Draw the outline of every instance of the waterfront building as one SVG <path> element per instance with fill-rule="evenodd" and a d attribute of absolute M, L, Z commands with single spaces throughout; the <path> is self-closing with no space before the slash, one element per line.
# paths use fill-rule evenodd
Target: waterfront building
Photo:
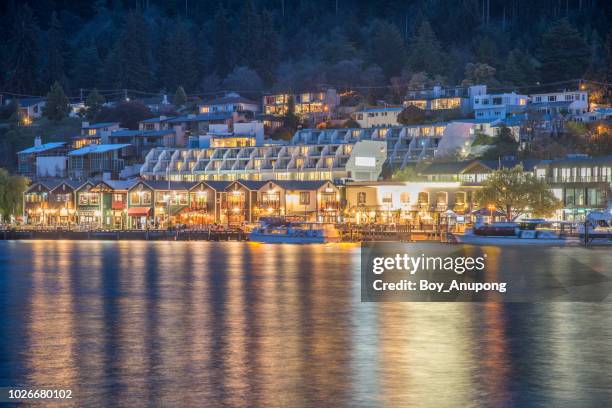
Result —
<path fill-rule="evenodd" d="M 526 109 L 529 98 L 525 95 L 513 93 L 487 94 L 478 96 L 473 99 L 473 108 L 476 119 L 503 119 L 514 114 L 521 113 Z"/>
<path fill-rule="evenodd" d="M 198 148 L 190 149 L 153 149 L 147 156 L 140 172 L 142 178 L 158 180 L 169 179 L 177 181 L 224 180 L 230 181 L 239 179 L 254 180 L 311 180 L 351 178 L 366 180 L 377 180 L 382 170 L 382 166 L 387 157 L 385 141 L 361 141 L 315 144 L 299 144 L 283 145 L 275 144 L 259 146 Z"/>
<path fill-rule="evenodd" d="M 222 209 L 222 198 L 226 189 L 230 183 L 229 181 L 202 181 L 193 183 L 189 190 L 189 207 L 181 213 L 181 222 L 190 225 L 204 225 L 217 223 L 221 221 Z"/>
<path fill-rule="evenodd" d="M 134 181 L 112 180 L 103 180 L 94 184 L 89 193 L 97 193 L 99 196 L 99 206 L 101 228 L 118 229 L 127 229 L 127 193 L 130 187 L 135 183 Z"/>
<path fill-rule="evenodd" d="M 258 103 L 247 98 L 243 97 L 236 93 L 232 92 L 220 98 L 213 99 L 199 105 L 198 108 L 199 113 L 203 114 L 225 112 L 250 112 L 255 113 L 259 112 L 260 108 Z"/>
<path fill-rule="evenodd" d="M 517 160 L 513 157 L 506 157 L 499 160 L 481 160 L 477 159 L 464 161 L 453 161 L 435 162 L 421 170 L 419 174 L 424 177 L 429 181 L 436 182 L 454 182 L 469 183 L 477 185 L 481 183 L 487 179 L 493 171 L 503 168 L 512 168 L 518 165 L 522 166 L 524 171 L 533 174 L 534 168 L 541 161 L 538 159 Z"/>
<path fill-rule="evenodd" d="M 64 142 L 51 142 L 43 144 L 39 135 L 34 139 L 34 146 L 23 150 L 17 153 L 18 165 L 18 172 L 23 175 L 31 178 L 42 177 L 65 177 L 66 173 L 66 154 L 70 147 Z"/>
<path fill-rule="evenodd" d="M 87 180 L 75 189 L 76 203 L 76 218 L 79 225 L 95 228 L 98 228 L 102 226 L 102 207 L 99 193 L 92 189 L 96 183 L 91 180 Z"/>
<path fill-rule="evenodd" d="M 101 177 L 106 173 L 116 178 L 130 161 L 133 157 L 133 147 L 129 144 L 91 144 L 79 149 L 68 152 L 68 177 L 75 179 L 83 179 Z"/>
<path fill-rule="evenodd" d="M 563 208 L 557 216 L 561 219 L 569 221 L 582 221 L 590 211 L 604 209 L 612 199 L 612 156 L 590 157 L 583 155 L 571 155 L 564 159 L 542 161 L 534 167 L 534 174 L 538 177 L 546 180 L 555 196 L 563 202 Z"/>
<path fill-rule="evenodd" d="M 425 111 L 434 112 L 455 112 L 458 114 L 466 115 L 472 112 L 474 99 L 477 96 L 481 96 L 486 94 L 487 89 L 486 85 L 475 85 L 468 87 L 458 87 L 444 88 L 440 86 L 434 86 L 433 89 L 425 90 L 412 90 L 407 93 L 404 102 L 404 107 L 411 106 L 415 106 Z"/>
<path fill-rule="evenodd" d="M 400 125 L 397 120 L 399 115 L 403 109 L 402 107 L 374 107 L 356 111 L 350 115 L 358 123 L 361 128 L 382 127 L 387 127 L 398 126 Z"/>
<path fill-rule="evenodd" d="M 296 114 L 301 117 L 315 119 L 329 116 L 339 104 L 339 97 L 335 89 L 330 88 L 323 91 L 315 92 L 307 92 L 292 94 L 286 93 L 267 95 L 263 95 L 263 113 L 269 115 L 282 116 L 286 114 L 288 107 L 289 99 L 293 98 Z"/>
<path fill-rule="evenodd" d="M 340 213 L 340 189 L 329 180 L 309 181 L 291 181 L 275 180 L 264 183 L 259 190 L 259 196 L 255 211 L 258 217 L 274 217 L 281 216 L 304 221 L 313 221 L 336 222 Z"/>
<path fill-rule="evenodd" d="M 220 222 L 230 224 L 239 224 L 245 222 L 255 222 L 257 215 L 255 209 L 258 202 L 258 193 L 260 188 L 264 186 L 266 182 L 262 181 L 248 180 L 237 180 L 230 183 L 226 188 L 221 200 L 222 208 L 222 212 Z"/>
<path fill-rule="evenodd" d="M 474 192 L 479 188 L 476 184 L 457 182 L 459 181 L 406 182 L 382 181 L 380 182 L 358 182 L 348 183 L 345 187 L 346 206 L 344 214 L 347 221 L 358 224 L 371 223 L 425 225 L 433 225 L 443 222 L 452 214 L 454 218 L 465 222 L 475 207 L 473 202 Z"/>
<path fill-rule="evenodd" d="M 49 190 L 47 211 L 48 210 L 47 222 L 49 225 L 60 226 L 69 226 L 77 223 L 76 192 L 76 191 L 83 183 L 79 181 L 66 179 L 58 181 L 60 182 Z"/>
<path fill-rule="evenodd" d="M 56 179 L 48 179 L 46 180 L 38 180 L 31 184 L 23 194 L 23 214 L 25 223 L 31 225 L 45 226 L 50 225 L 57 219 L 58 210 L 62 208 L 70 209 L 74 209 L 74 186 L 72 185 L 60 189 L 54 194 L 51 192 L 61 185 L 65 185 L 62 180 Z M 63 194 L 70 194 L 72 197 L 67 197 Z M 72 215 L 68 210 L 66 216 Z"/>

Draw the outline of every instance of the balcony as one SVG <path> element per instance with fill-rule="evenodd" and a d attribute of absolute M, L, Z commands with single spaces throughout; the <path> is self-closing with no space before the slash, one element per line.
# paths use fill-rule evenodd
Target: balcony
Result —
<path fill-rule="evenodd" d="M 600 175 L 598 176 L 585 176 L 565 177 L 561 176 L 555 177 L 548 177 L 547 180 L 548 183 L 592 183 L 599 182 L 608 183 L 612 183 L 612 175 Z"/>

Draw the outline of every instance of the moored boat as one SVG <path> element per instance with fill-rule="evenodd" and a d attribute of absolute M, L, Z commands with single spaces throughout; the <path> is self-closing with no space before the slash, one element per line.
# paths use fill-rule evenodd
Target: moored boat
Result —
<path fill-rule="evenodd" d="M 298 244 L 319 243 L 338 242 L 340 238 L 338 232 L 333 224 L 327 223 L 303 222 L 294 222 L 270 223 L 262 222 L 260 226 L 253 229 L 249 235 L 249 240 L 254 242 L 269 243 L 294 243 Z"/>

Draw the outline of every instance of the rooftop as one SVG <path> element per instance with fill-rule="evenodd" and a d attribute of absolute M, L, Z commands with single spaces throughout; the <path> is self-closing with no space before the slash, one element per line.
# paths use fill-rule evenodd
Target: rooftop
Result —
<path fill-rule="evenodd" d="M 18 154 L 28 154 L 39 153 L 50 150 L 65 146 L 67 142 L 49 142 L 51 143 L 46 143 L 39 146 L 34 146 L 18 152 Z"/>
<path fill-rule="evenodd" d="M 226 96 L 210 100 L 203 103 L 199 106 L 216 105 L 238 103 L 257 105 L 259 104 L 254 101 L 236 94 L 228 94 Z"/>
<path fill-rule="evenodd" d="M 78 156 L 90 154 L 99 154 L 108 152 L 118 150 L 131 146 L 130 144 L 90 144 L 80 149 L 74 150 L 68 153 L 69 156 Z"/>
<path fill-rule="evenodd" d="M 100 123 L 95 123 L 82 126 L 82 129 L 97 129 L 111 126 L 115 125 L 119 125 L 118 124 L 117 122 L 98 122 Z"/>

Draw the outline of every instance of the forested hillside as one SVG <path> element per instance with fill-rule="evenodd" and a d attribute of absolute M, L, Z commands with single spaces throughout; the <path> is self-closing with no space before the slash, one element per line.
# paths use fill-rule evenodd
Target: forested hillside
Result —
<path fill-rule="evenodd" d="M 398 100 L 408 87 L 415 88 L 433 84 L 487 83 L 490 87 L 523 87 L 580 78 L 612 83 L 612 35 L 611 2 L 591 0 L 544 0 L 540 1 L 500 0 L 424 0 L 402 1 L 295 0 L 197 1 L 192 0 L 90 1 L 31 0 L 27 2 L 12 0 L 2 6 L 0 54 L 0 91 L 28 95 L 44 95 L 55 80 L 59 80 L 69 96 L 78 95 L 80 89 L 116 90 L 125 88 L 138 91 L 172 93 L 181 85 L 191 95 L 230 89 L 255 94 L 270 89 L 299 90 L 321 85 L 360 89 L 367 95 Z"/>

